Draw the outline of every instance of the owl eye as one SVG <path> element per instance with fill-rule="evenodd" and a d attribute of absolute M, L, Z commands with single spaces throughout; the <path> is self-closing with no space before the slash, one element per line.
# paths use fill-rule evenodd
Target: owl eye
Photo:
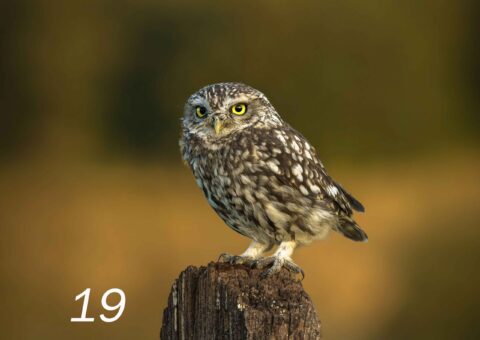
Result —
<path fill-rule="evenodd" d="M 247 106 L 244 104 L 236 104 L 231 107 L 231 112 L 236 115 L 244 115 L 246 112 Z"/>
<path fill-rule="evenodd" d="M 201 106 L 197 106 L 196 109 L 196 113 L 197 117 L 202 118 L 206 115 L 207 111 L 205 107 Z"/>

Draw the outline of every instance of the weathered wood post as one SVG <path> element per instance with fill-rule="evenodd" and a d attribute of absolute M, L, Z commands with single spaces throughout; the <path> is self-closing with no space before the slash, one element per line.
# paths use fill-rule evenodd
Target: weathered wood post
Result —
<path fill-rule="evenodd" d="M 173 285 L 164 314 L 160 337 L 165 340 L 170 339 L 320 339 L 320 323 L 312 302 L 299 281 L 284 268 L 279 274 L 264 279 L 260 275 L 262 271 L 241 265 L 232 265 L 220 263 L 211 263 L 206 267 L 189 267 L 183 271 Z"/>

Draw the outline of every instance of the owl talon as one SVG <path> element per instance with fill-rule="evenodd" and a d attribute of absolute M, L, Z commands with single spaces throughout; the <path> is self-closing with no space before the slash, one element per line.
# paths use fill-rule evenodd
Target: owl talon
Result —
<path fill-rule="evenodd" d="M 263 271 L 261 275 L 264 278 L 271 276 L 281 271 L 282 267 L 286 268 L 286 269 L 295 274 L 301 274 L 303 279 L 305 275 L 302 269 L 292 261 L 286 258 L 273 256 L 272 256 L 257 260 L 254 264 L 256 268 L 261 269 L 267 268 L 269 266 L 271 267 L 264 271 Z"/>
<path fill-rule="evenodd" d="M 224 263 L 235 264 L 244 264 L 248 266 L 251 266 L 254 261 L 253 258 L 248 257 L 246 256 L 232 255 L 224 253 L 222 254 L 221 254 L 218 260 L 218 262 Z"/>
<path fill-rule="evenodd" d="M 270 256 L 268 257 L 262 258 L 255 261 L 254 266 L 254 268 L 260 269 L 264 269 L 269 266 L 273 265 L 277 258 L 274 256 Z"/>
<path fill-rule="evenodd" d="M 217 261 L 217 262 L 224 263 L 229 263 L 231 257 L 232 257 L 234 256 L 226 253 L 222 253 L 222 255 L 221 253 Z"/>
<path fill-rule="evenodd" d="M 283 264 L 282 265 L 280 261 L 274 261 L 272 265 L 269 269 L 265 270 L 261 273 L 261 277 L 264 278 L 270 277 L 271 276 L 281 271 Z"/>
<path fill-rule="evenodd" d="M 303 272 L 302 268 L 297 265 L 292 261 L 285 260 L 284 267 L 294 274 L 299 274 L 301 275 L 301 279 L 302 281 L 305 277 L 304 270 Z"/>

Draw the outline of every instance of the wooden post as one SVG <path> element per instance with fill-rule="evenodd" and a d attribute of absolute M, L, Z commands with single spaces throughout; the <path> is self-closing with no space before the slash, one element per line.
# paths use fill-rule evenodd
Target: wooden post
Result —
<path fill-rule="evenodd" d="M 285 269 L 271 277 L 263 279 L 260 275 L 262 271 L 244 266 L 219 263 L 211 263 L 206 267 L 188 267 L 174 283 L 168 301 L 168 305 L 164 311 L 163 322 L 160 335 L 161 339 L 316 339 L 320 339 L 320 323 L 312 302 L 299 281 Z"/>

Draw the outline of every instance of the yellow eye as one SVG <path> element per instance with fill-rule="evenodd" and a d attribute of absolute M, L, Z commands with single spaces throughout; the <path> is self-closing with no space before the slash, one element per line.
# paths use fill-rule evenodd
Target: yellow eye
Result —
<path fill-rule="evenodd" d="M 231 112 L 236 115 L 242 115 L 246 113 L 247 106 L 244 104 L 236 104 L 231 107 Z"/>
<path fill-rule="evenodd" d="M 197 117 L 202 118 L 206 115 L 207 111 L 205 107 L 201 106 L 197 106 L 196 109 L 196 113 Z"/>

